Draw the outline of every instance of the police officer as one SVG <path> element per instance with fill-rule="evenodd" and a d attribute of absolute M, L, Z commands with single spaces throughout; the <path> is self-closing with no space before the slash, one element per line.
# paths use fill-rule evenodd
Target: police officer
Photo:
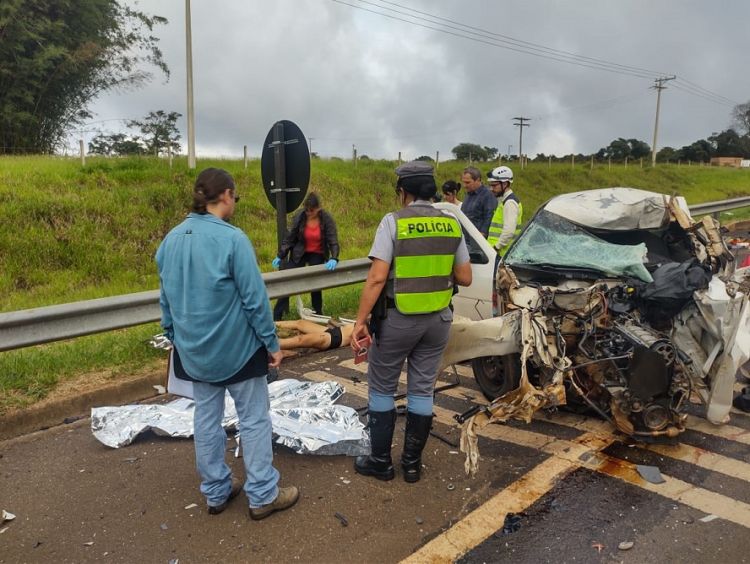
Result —
<path fill-rule="evenodd" d="M 503 256 L 510 246 L 512 242 L 520 233 L 523 216 L 523 210 L 521 202 L 511 188 L 513 180 L 513 172 L 508 166 L 501 166 L 493 169 L 488 175 L 488 183 L 496 198 L 502 200 L 496 208 L 491 221 L 488 237 L 488 241 L 496 250 L 499 256 Z"/>
<path fill-rule="evenodd" d="M 369 256 L 372 262 L 362 294 L 352 336 L 352 349 L 358 350 L 362 341 L 370 336 L 366 320 L 384 290 L 386 316 L 380 322 L 369 352 L 368 378 L 369 392 L 369 426 L 372 448 L 370 455 L 358 457 L 355 462 L 355 472 L 382 480 L 392 480 L 395 474 L 391 457 L 391 446 L 396 418 L 394 398 L 404 361 L 408 359 L 407 410 L 406 433 L 401 461 L 405 482 L 417 482 L 420 477 L 422 451 L 426 443 L 432 423 L 433 395 L 441 357 L 448 339 L 452 316 L 449 306 L 455 284 L 470 286 L 472 277 L 468 253 L 459 223 L 454 216 L 433 207 L 429 201 L 437 191 L 431 166 L 421 161 L 413 161 L 397 168 L 396 192 L 402 209 L 384 216 L 377 230 Z"/>

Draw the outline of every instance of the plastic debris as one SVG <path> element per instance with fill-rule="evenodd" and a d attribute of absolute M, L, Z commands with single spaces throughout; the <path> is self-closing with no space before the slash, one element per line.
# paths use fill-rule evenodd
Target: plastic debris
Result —
<path fill-rule="evenodd" d="M 168 525 L 166 523 L 162 523 L 160 526 L 160 529 L 164 531 L 168 530 Z"/>
<path fill-rule="evenodd" d="M 197 507 L 197 505 L 196 503 L 192 503 L 188 505 L 183 508 L 187 510 Z"/>
<path fill-rule="evenodd" d="M 503 535 L 511 534 L 520 530 L 521 526 L 521 516 L 513 513 L 507 513 L 504 520 L 503 530 L 502 531 Z"/>
<path fill-rule="evenodd" d="M 0 519 L 0 523 L 4 523 L 4 522 L 13 520 L 17 517 L 15 515 L 5 510 L 2 510 L 1 518 Z"/>
<path fill-rule="evenodd" d="M 447 490 L 449 491 L 453 491 L 455 489 L 455 485 L 451 483 L 450 482 L 447 486 Z"/>
<path fill-rule="evenodd" d="M 342 527 L 347 527 L 349 523 L 348 524 L 348 519 L 342 514 L 338 512 L 335 512 L 334 515 L 341 523 Z"/>
<path fill-rule="evenodd" d="M 158 394 L 164 394 L 166 393 L 166 389 L 164 386 L 160 385 L 155 385 L 152 387 L 156 390 Z"/>
<path fill-rule="evenodd" d="M 606 546 L 601 543 L 597 542 L 595 542 L 591 544 L 591 547 L 596 549 L 598 553 L 601 553 L 604 548 L 606 548 Z"/>
<path fill-rule="evenodd" d="M 94 545 L 94 541 L 90 541 L 88 542 L 84 542 L 83 545 L 86 546 L 92 546 Z"/>
<path fill-rule="evenodd" d="M 636 467 L 639 474 L 642 478 L 651 483 L 656 484 L 660 484 L 666 482 L 662 476 L 658 467 L 654 466 L 641 465 L 637 465 Z"/>
<path fill-rule="evenodd" d="M 718 516 L 714 514 L 709 514 L 698 520 L 704 523 L 707 523 L 712 521 L 718 518 Z"/>
<path fill-rule="evenodd" d="M 624 551 L 629 550 L 634 547 L 634 542 L 632 541 L 624 541 L 619 543 L 618 548 L 618 549 Z"/>

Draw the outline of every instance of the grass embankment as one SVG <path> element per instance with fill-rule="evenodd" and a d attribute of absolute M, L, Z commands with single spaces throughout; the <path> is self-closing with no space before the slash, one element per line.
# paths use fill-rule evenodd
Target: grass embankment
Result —
<path fill-rule="evenodd" d="M 0 311 L 11 311 L 158 288 L 153 255 L 164 234 L 182 219 L 191 202 L 191 187 L 195 174 L 179 159 L 171 171 L 165 161 L 150 159 L 89 159 L 83 168 L 77 160 L 40 157 L 0 158 Z M 24 406 L 46 396 L 59 381 L 83 373 L 104 373 L 110 378 L 148 366 L 161 367 L 164 353 L 150 349 L 143 341 L 160 330 L 157 324 L 29 349 L 0 353 L 0 414 L 13 406 Z M 627 186 L 684 195 L 690 204 L 750 194 L 750 172 L 745 170 L 666 166 L 651 168 L 598 165 L 591 171 L 588 163 L 572 167 L 568 164 L 531 164 L 523 171 L 515 167 L 515 188 L 529 214 L 548 198 L 559 193 L 606 186 Z M 350 161 L 313 161 L 310 189 L 320 193 L 324 207 L 334 215 L 338 224 L 343 260 L 365 256 L 380 217 L 395 207 L 393 161 L 360 161 L 355 169 Z M 214 165 L 228 169 L 235 177 L 242 198 L 233 222 L 247 232 L 254 244 L 262 270 L 267 271 L 276 251 L 275 214 L 262 189 L 259 161 L 252 161 L 245 170 L 241 161 L 201 161 L 198 169 Z M 350 317 L 356 309 L 359 287 L 347 287 L 324 292 L 326 312 Z M 458 179 L 464 163 L 442 162 L 437 173 L 437 180 Z M 479 167 L 485 172 L 494 165 L 484 164 Z"/>

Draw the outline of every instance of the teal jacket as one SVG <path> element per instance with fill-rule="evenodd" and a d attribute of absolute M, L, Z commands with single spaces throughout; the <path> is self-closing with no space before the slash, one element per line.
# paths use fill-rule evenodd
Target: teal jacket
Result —
<path fill-rule="evenodd" d="M 270 352 L 278 351 L 279 347 L 267 292 L 258 267 L 252 244 L 244 232 L 213 215 L 190 213 L 186 220 L 169 232 L 157 250 L 156 257 L 160 281 L 161 324 L 179 352 L 184 369 L 194 379 L 207 382 L 221 382 L 236 374 L 262 345 Z"/>

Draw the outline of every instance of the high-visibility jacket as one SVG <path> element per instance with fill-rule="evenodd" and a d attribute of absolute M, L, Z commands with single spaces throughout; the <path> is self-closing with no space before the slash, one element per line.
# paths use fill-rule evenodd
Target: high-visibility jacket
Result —
<path fill-rule="evenodd" d="M 499 240 L 503 230 L 504 222 L 504 205 L 505 201 L 510 200 L 517 202 L 519 209 L 516 227 L 514 234 L 514 240 L 520 234 L 523 217 L 523 208 L 521 203 L 515 193 L 510 192 L 496 208 L 491 221 L 488 236 L 488 241 L 494 248 Z M 503 255 L 507 252 L 513 240 L 497 251 L 499 255 Z"/>
<path fill-rule="evenodd" d="M 452 273 L 455 253 L 461 241 L 462 231 L 459 222 L 453 217 L 437 209 L 426 206 L 411 206 L 395 212 L 396 234 L 393 271 L 394 297 L 396 308 L 403 314 L 420 314 L 436 312 L 448 306 L 452 297 L 454 284 Z"/>

